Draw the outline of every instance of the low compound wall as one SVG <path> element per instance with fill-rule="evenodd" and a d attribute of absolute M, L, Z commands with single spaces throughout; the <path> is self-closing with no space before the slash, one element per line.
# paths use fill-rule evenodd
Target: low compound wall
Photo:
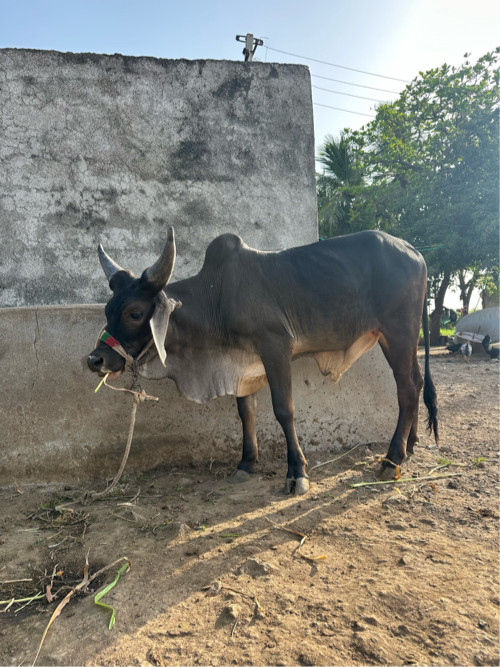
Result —
<path fill-rule="evenodd" d="M 118 469 L 127 437 L 132 400 L 126 395 L 103 388 L 96 394 L 97 377 L 87 370 L 86 356 L 93 346 L 104 320 L 102 305 L 0 308 L 0 356 L 3 374 L 2 424 L 2 446 L 0 450 L 0 485 L 57 481 L 88 481 L 113 475 Z M 309 463 L 327 459 L 338 443 L 345 445 L 388 439 L 392 434 L 397 415 L 395 383 L 378 346 L 354 365 L 336 386 L 320 375 L 314 360 L 300 360 L 293 363 L 297 431 Z M 159 404 L 146 403 L 139 407 L 132 449 L 127 470 L 147 470 L 159 464 L 209 463 L 211 459 L 234 465 L 239 461 L 241 438 L 235 398 L 225 397 L 201 406 L 180 397 L 172 380 L 144 381 L 143 389 L 160 398 Z M 263 459 L 270 454 L 270 448 L 279 445 L 285 451 L 284 437 L 272 414 L 268 388 L 259 393 L 258 435 Z"/>

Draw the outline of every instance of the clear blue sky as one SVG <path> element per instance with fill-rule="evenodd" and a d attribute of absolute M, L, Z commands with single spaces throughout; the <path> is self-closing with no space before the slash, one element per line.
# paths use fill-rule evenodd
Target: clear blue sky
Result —
<path fill-rule="evenodd" d="M 0 48 L 11 47 L 172 58 L 241 60 L 243 44 L 236 42 L 235 35 L 250 32 L 264 40 L 265 46 L 257 48 L 256 59 L 268 61 L 302 63 L 308 65 L 312 74 L 316 146 L 320 145 L 326 134 L 337 135 L 343 127 L 360 128 L 370 117 L 318 106 L 323 105 L 371 115 L 376 102 L 350 96 L 355 95 L 384 101 L 395 98 L 405 85 L 402 81 L 354 72 L 346 67 L 409 81 L 423 71 L 446 63 L 461 64 L 465 52 L 471 52 L 473 61 L 500 44 L 500 2 L 493 0 L 258 0 L 244 2 L 232 0 L 0 0 Z M 335 67 L 284 54 L 280 51 L 343 66 Z"/>

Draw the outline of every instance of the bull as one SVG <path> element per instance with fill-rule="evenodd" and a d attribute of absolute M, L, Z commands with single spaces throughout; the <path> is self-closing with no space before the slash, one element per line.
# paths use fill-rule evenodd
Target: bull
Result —
<path fill-rule="evenodd" d="M 232 479 L 243 482 L 254 472 L 259 455 L 256 434 L 256 393 L 268 382 L 274 414 L 284 433 L 287 446 L 286 491 L 304 495 L 309 487 L 306 461 L 298 441 L 294 421 L 291 360 L 306 355 L 314 357 L 321 372 L 335 382 L 361 356 L 379 343 L 396 380 L 399 412 L 396 428 L 380 472 L 383 478 L 391 477 L 417 442 L 419 396 L 422 388 L 428 413 L 427 426 L 438 442 L 436 391 L 429 370 L 429 343 L 426 292 L 427 269 L 423 257 L 408 243 L 379 231 L 366 231 L 281 251 L 260 251 L 250 248 L 236 234 L 226 233 L 209 243 L 201 271 L 195 276 L 169 284 L 176 256 L 174 232 L 170 227 L 164 249 L 158 260 L 138 277 L 116 264 L 99 245 L 98 256 L 113 295 L 105 307 L 106 331 L 86 360 L 90 370 L 111 380 L 119 376 L 130 361 L 141 376 L 149 378 L 173 378 L 181 395 L 200 403 L 228 394 L 235 395 L 243 432 L 242 458 Z M 425 342 L 425 371 L 423 377 L 416 355 L 422 322 Z"/>

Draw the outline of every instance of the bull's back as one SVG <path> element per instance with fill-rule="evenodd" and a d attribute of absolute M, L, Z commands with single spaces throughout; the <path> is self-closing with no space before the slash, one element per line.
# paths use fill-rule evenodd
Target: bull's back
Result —
<path fill-rule="evenodd" d="M 409 244 L 386 233 L 377 231 L 365 231 L 283 251 L 276 254 L 276 266 L 279 274 L 308 290 L 318 290 L 322 298 L 336 298 L 344 292 L 363 289 L 370 296 L 385 295 L 404 290 L 408 283 L 412 282 L 416 276 L 421 277 L 425 272 L 425 264 L 421 255 Z"/>
<path fill-rule="evenodd" d="M 218 338 L 252 341 L 264 332 L 287 335 L 297 344 L 317 350 L 346 348 L 366 332 L 381 326 L 385 317 L 404 307 L 413 308 L 412 295 L 417 293 L 416 304 L 425 289 L 426 264 L 420 254 L 407 243 L 382 232 L 366 231 L 277 252 L 261 252 L 248 247 L 236 235 L 226 234 L 214 240 L 208 247 L 203 268 L 196 277 L 169 286 L 169 292 L 186 304 L 178 313 L 178 319 L 190 319 L 193 326 L 200 320 L 202 327 Z M 189 287 L 189 296 L 181 292 Z"/>
<path fill-rule="evenodd" d="M 321 347 L 328 342 L 322 339 L 327 336 L 333 345 L 343 347 L 370 329 L 377 328 L 390 313 L 402 307 L 414 307 L 410 302 L 415 294 L 415 308 L 424 291 L 426 274 L 425 264 L 421 255 L 408 244 L 382 232 L 366 231 L 284 251 L 264 258 L 268 263 L 266 274 L 270 290 L 290 324 L 294 337 L 314 341 Z"/>

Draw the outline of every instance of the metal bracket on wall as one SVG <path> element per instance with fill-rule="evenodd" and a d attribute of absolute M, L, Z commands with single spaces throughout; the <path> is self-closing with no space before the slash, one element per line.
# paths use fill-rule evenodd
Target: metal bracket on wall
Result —
<path fill-rule="evenodd" d="M 251 62 L 255 53 L 257 46 L 263 46 L 264 43 L 262 39 L 254 38 L 254 34 L 248 33 L 245 35 L 237 35 L 236 40 L 240 42 L 245 42 L 245 47 L 242 52 L 245 57 L 245 62 Z"/>

